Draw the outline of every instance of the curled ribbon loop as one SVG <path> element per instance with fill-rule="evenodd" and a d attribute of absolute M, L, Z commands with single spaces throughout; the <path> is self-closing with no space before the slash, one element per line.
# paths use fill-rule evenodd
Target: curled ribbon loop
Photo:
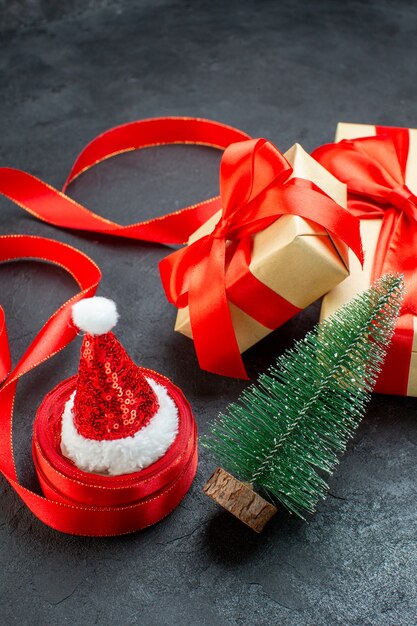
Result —
<path fill-rule="evenodd" d="M 377 135 L 353 140 L 344 140 L 337 143 L 324 145 L 313 152 L 313 156 L 333 174 L 348 185 L 348 205 L 349 211 L 360 219 L 382 219 L 382 225 L 373 264 L 372 281 L 387 273 L 403 273 L 407 288 L 403 305 L 403 312 L 417 314 L 417 198 L 406 185 L 405 178 L 407 160 L 409 148 L 409 134 L 407 129 L 377 127 Z"/>
<path fill-rule="evenodd" d="M 185 243 L 195 230 L 222 208 L 223 215 L 214 233 L 161 264 L 161 275 L 168 299 L 178 307 L 190 306 L 191 323 L 200 364 L 204 369 L 231 376 L 246 377 L 228 310 L 225 282 L 225 269 L 237 279 L 249 270 L 251 236 L 266 227 L 283 214 L 294 214 L 318 223 L 347 244 L 361 258 L 359 227 L 351 216 L 309 181 L 291 178 L 292 168 L 275 147 L 264 139 L 252 140 L 242 131 L 217 122 L 196 118 L 169 117 L 141 120 L 113 128 L 93 140 L 79 155 L 61 192 L 27 173 L 9 168 L 0 168 L 0 192 L 37 218 L 55 226 L 161 243 Z M 221 163 L 220 187 L 221 195 L 158 218 L 125 226 L 99 216 L 65 195 L 66 188 L 75 178 L 96 164 L 114 155 L 141 148 L 174 143 L 206 145 L 228 150 Z M 299 310 L 252 276 L 249 281 L 257 294 L 256 303 L 234 284 L 229 286 L 227 295 L 230 301 L 267 327 L 272 329 L 283 323 Z"/>
<path fill-rule="evenodd" d="M 296 215 L 318 223 L 345 242 L 353 249 L 358 258 L 362 261 L 358 221 L 349 214 L 309 181 L 292 178 L 293 169 L 283 155 L 269 142 L 264 139 L 254 139 L 233 144 L 226 149 L 222 158 L 220 170 L 220 184 L 222 215 L 212 232 L 162 260 L 160 264 L 161 276 L 168 300 L 178 307 L 189 306 L 191 326 L 195 345 L 200 365 L 203 369 L 218 374 L 242 378 L 247 378 L 233 326 L 228 303 L 228 298 L 261 323 L 265 323 L 265 312 L 271 305 L 272 291 L 262 286 L 256 308 L 235 290 L 229 290 L 227 279 L 229 270 L 235 274 L 240 271 L 249 272 L 251 237 L 271 224 L 284 214 Z"/>
<path fill-rule="evenodd" d="M 80 292 L 68 301 L 47 321 L 17 365 L 11 371 L 11 362 L 5 327 L 3 310 L 0 308 L 0 338 L 0 361 L 2 365 L 1 376 L 4 380 L 0 388 L 0 411 L 2 419 L 0 421 L 0 471 L 34 514 L 46 523 L 63 531 L 62 525 L 68 527 L 68 520 L 63 524 L 60 518 L 65 517 L 65 508 L 23 487 L 19 481 L 15 466 L 12 439 L 13 404 L 18 380 L 25 374 L 61 350 L 76 336 L 77 332 L 70 322 L 72 304 L 85 297 L 93 296 L 96 290 L 101 277 L 100 271 L 94 262 L 85 255 L 70 246 L 45 238 L 20 235 L 0 236 L 0 262 L 29 258 L 52 262 L 67 270 L 74 277 L 80 288 Z"/>
<path fill-rule="evenodd" d="M 170 463 L 163 459 L 152 467 L 152 475 L 133 476 L 130 482 L 115 485 L 90 475 L 79 475 L 71 464 L 65 463 L 58 450 L 55 455 L 55 465 L 51 464 L 51 451 L 56 443 L 44 440 L 51 422 L 43 406 L 49 401 L 56 411 L 57 397 L 47 397 L 37 415 L 33 446 L 35 466 L 46 497 L 41 496 L 25 488 L 19 481 L 15 466 L 12 439 L 13 407 L 17 384 L 20 377 L 61 350 L 74 338 L 76 332 L 70 323 L 70 306 L 81 298 L 94 295 L 101 276 L 99 269 L 90 259 L 74 248 L 49 239 L 19 235 L 0 237 L 0 262 L 23 258 L 33 258 L 58 264 L 69 272 L 79 284 L 81 291 L 58 310 L 46 323 L 12 372 L 4 311 L 0 308 L 0 471 L 34 514 L 47 525 L 66 533 L 98 536 L 120 534 L 134 531 L 156 522 L 169 513 L 185 495 L 195 474 L 197 461 L 196 431 L 191 414 L 185 421 L 185 426 L 172 446 Z M 156 118 L 129 123 L 109 130 L 92 141 L 79 155 L 61 192 L 26 172 L 10 168 L 0 168 L 0 192 L 35 217 L 51 225 L 161 243 L 181 243 L 219 209 L 219 198 L 215 197 L 167 215 L 125 227 L 95 214 L 65 195 L 66 188 L 75 178 L 94 165 L 116 154 L 155 145 L 182 143 L 205 145 L 223 149 L 234 141 L 246 139 L 247 135 L 241 131 L 217 122 L 195 118 Z M 166 380 L 170 385 L 170 391 L 184 407 L 184 416 L 188 405 L 179 390 Z"/>
<path fill-rule="evenodd" d="M 81 151 L 61 192 L 35 177 L 20 170 L 9 168 L 0 168 L 0 192 L 38 219 L 58 227 L 106 234 L 126 238 L 168 244 L 185 243 L 193 232 L 219 209 L 219 198 L 215 197 L 163 216 L 125 226 L 99 216 L 73 200 L 65 194 L 68 185 L 80 175 L 95 165 L 115 155 L 147 147 L 174 144 L 194 144 L 223 149 L 232 143 L 248 138 L 247 134 L 237 129 L 214 121 L 197 118 L 167 117 L 140 120 L 112 128 L 96 138 Z"/>
<path fill-rule="evenodd" d="M 21 377 L 63 349 L 78 334 L 71 322 L 71 307 L 77 300 L 94 295 L 101 277 L 100 270 L 90 258 L 70 246 L 46 238 L 16 235 L 0 237 L 0 262 L 29 258 L 55 263 L 69 272 L 79 285 L 81 291 L 59 308 L 45 324 L 17 365 L 12 370 L 6 333 L 4 312 L 0 307 L 0 374 L 4 379 L 0 389 L 0 470 L 11 486 L 39 519 L 56 530 L 72 534 L 96 536 L 116 535 L 135 531 L 157 522 L 176 507 L 191 485 L 197 467 L 197 432 L 190 408 L 180 390 L 162 376 L 148 370 L 142 371 L 166 387 L 178 406 L 180 415 L 180 428 L 176 439 L 162 458 L 141 472 L 115 477 L 101 476 L 80 471 L 74 464 L 63 456 L 60 449 L 60 425 L 65 403 L 75 388 L 76 376 L 63 382 L 46 396 L 36 415 L 33 439 L 33 454 L 35 467 L 45 498 L 21 485 L 16 471 L 12 439 L 14 399 L 18 382 Z"/>

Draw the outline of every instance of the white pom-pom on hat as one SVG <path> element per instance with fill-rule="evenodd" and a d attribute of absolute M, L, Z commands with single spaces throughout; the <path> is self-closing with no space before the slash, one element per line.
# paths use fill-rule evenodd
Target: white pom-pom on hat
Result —
<path fill-rule="evenodd" d="M 72 307 L 72 319 L 74 324 L 81 330 L 92 335 L 101 335 L 110 331 L 116 324 L 119 316 L 115 302 L 104 297 L 96 296 L 97 297 L 86 298 L 76 303 Z"/>

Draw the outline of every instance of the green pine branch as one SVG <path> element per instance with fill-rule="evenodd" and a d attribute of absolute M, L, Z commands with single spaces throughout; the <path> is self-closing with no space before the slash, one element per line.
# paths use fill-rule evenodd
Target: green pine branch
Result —
<path fill-rule="evenodd" d="M 338 462 L 337 453 L 344 451 L 362 418 L 384 360 L 401 306 L 404 288 L 402 277 L 387 275 L 315 328 L 293 347 L 278 358 L 276 364 L 243 392 L 237 402 L 230 405 L 211 426 L 211 434 L 203 438 L 202 444 L 208 448 L 223 467 L 240 479 L 266 492 L 272 500 L 280 503 L 300 517 L 315 510 L 318 500 L 326 497 L 328 487 L 322 475 L 331 473 Z"/>

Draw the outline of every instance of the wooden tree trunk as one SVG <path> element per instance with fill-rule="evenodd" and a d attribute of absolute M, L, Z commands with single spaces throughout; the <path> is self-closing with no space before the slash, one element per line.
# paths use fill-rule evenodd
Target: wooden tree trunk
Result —
<path fill-rule="evenodd" d="M 247 485 L 238 480 L 221 468 L 217 468 L 213 474 L 204 486 L 203 491 L 211 498 L 257 533 L 261 532 L 268 521 L 276 514 L 277 510 L 275 506 L 268 502 L 255 492 Z"/>

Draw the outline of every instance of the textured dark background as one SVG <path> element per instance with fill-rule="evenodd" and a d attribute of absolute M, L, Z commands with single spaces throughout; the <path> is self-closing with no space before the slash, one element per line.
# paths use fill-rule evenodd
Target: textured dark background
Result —
<path fill-rule="evenodd" d="M 80 1 L 66 2 L 0 0 L 2 31 L 0 50 L 0 164 L 25 169 L 56 186 L 63 182 L 77 153 L 92 137 L 111 126 L 143 117 L 170 114 L 206 116 L 240 127 L 254 136 L 266 136 L 284 151 L 296 140 L 309 149 L 332 139 L 337 120 L 416 127 L 417 8 L 413 2 L 261 1 Z M 143 626 L 210 625 L 286 625 L 413 626 L 415 621 L 415 471 L 417 428 L 417 399 L 375 396 L 368 414 L 331 481 L 330 495 L 307 524 L 281 513 L 258 538 L 208 500 L 200 490 L 214 466 L 203 450 L 195 483 L 180 507 L 162 523 L 141 533 L 116 539 L 84 539 L 62 535 L 38 523 L 1 479 L 0 534 L 1 624 L 38 626 L 139 624 Z M 241 383 L 208 375 L 198 369 L 191 342 L 172 331 L 176 311 L 165 302 L 156 267 L 167 248 L 61 231 L 36 221 L 5 199 L 0 201 L 0 233 L 33 233 L 61 239 L 85 251 L 100 265 L 104 275 L 100 294 L 115 298 L 122 314 L 117 333 L 136 361 L 165 373 L 183 388 L 193 405 L 200 430 L 245 386 Z M 70 194 L 92 209 L 126 223 L 171 210 L 216 192 L 219 155 L 206 148 L 169 147 L 120 156 L 95 168 L 71 187 Z M 28 262 L 0 267 L 0 299 L 8 315 L 9 332 L 15 360 L 53 310 L 76 290 L 64 272 L 50 266 Z M 78 342 L 21 382 L 16 409 L 15 441 L 19 472 L 26 485 L 36 486 L 30 451 L 31 425 L 36 407 L 49 389 L 76 370 Z M 253 376 L 316 322 L 319 308 L 317 303 L 248 352 L 245 361 Z"/>

